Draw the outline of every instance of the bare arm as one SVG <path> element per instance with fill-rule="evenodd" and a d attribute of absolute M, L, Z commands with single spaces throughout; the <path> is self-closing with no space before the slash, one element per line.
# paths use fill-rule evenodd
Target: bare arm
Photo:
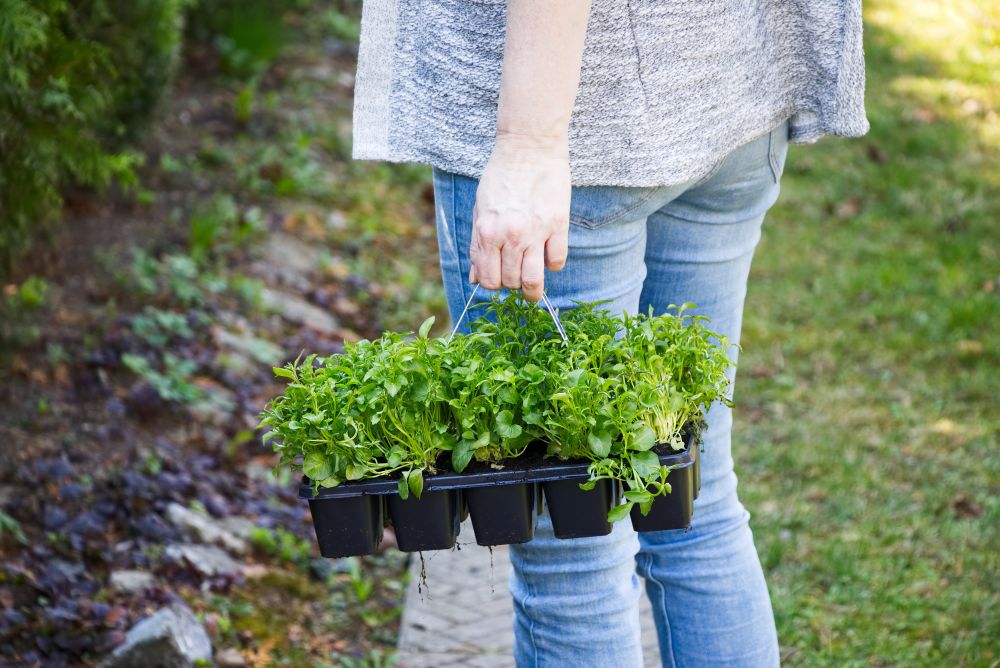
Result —
<path fill-rule="evenodd" d="M 487 289 L 520 288 L 527 298 L 538 301 L 542 293 L 545 266 L 554 271 L 561 270 L 566 262 L 569 224 L 570 178 L 568 147 L 568 127 L 578 85 L 590 0 L 508 0 L 506 39 L 498 111 L 496 144 L 478 186 L 472 236 L 470 282 L 478 282 Z"/>

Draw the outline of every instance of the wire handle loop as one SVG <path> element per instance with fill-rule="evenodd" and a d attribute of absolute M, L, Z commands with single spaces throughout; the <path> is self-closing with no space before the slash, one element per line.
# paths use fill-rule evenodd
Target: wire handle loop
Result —
<path fill-rule="evenodd" d="M 566 333 L 558 316 L 558 312 L 553 306 L 547 295 L 543 292 L 541 300 L 544 306 L 552 318 L 556 329 L 564 343 L 568 344 L 568 338 Z M 468 299 L 460 316 L 456 321 L 450 336 L 454 336 L 464 320 L 480 287 L 481 286 L 477 283 Z"/>

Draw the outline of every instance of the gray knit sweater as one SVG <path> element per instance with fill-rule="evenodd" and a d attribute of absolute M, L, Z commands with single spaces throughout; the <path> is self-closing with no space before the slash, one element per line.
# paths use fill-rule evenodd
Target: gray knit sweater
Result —
<path fill-rule="evenodd" d="M 863 106 L 864 70 L 860 0 L 593 0 L 586 38 L 580 84 L 570 124 L 571 171 L 574 185 L 658 186 L 681 183 L 706 174 L 729 151 L 790 118 L 790 141 L 807 144 L 826 134 L 859 136 L 869 129 Z M 465 175 L 479 176 L 493 148 L 505 28 L 505 0 L 365 0 L 355 95 L 354 158 L 422 162 Z"/>

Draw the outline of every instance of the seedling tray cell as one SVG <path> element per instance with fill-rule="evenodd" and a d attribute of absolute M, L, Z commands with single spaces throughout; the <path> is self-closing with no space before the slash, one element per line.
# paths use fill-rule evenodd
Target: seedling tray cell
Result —
<path fill-rule="evenodd" d="M 638 506 L 634 506 L 630 513 L 633 527 L 637 532 L 657 531 L 685 529 L 690 526 L 693 513 L 693 503 L 697 495 L 700 484 L 700 466 L 697 448 L 691 448 L 691 456 L 694 461 L 691 464 L 673 469 L 667 478 L 672 490 L 670 494 L 659 497 L 654 501 L 648 514 L 643 516 Z"/>
<path fill-rule="evenodd" d="M 371 554 L 375 551 L 383 536 L 383 501 L 381 496 L 358 496 L 354 497 L 314 498 L 309 500 L 310 508 L 321 555 L 325 557 L 339 557 Z"/>
<path fill-rule="evenodd" d="M 588 463 L 551 461 L 531 462 L 516 460 L 501 469 L 466 473 L 443 472 L 425 476 L 421 498 L 400 499 L 396 478 L 348 482 L 332 488 L 321 488 L 314 496 L 312 483 L 304 478 L 298 496 L 309 500 L 323 556 L 346 556 L 372 553 L 380 540 L 384 505 L 396 532 L 398 547 L 404 551 L 447 549 L 454 545 L 460 523 L 468 507 L 479 544 L 494 545 L 525 542 L 533 536 L 535 515 L 531 511 L 540 501 L 533 498 L 542 487 L 557 538 L 566 538 L 607 534 L 611 530 L 605 515 L 620 496 L 619 491 L 610 481 L 599 481 L 593 490 L 579 490 L 579 484 L 587 479 Z M 656 531 L 688 527 L 700 481 L 697 439 L 687 438 L 684 450 L 659 455 L 660 462 L 673 468 L 668 478 L 673 492 L 656 500 L 646 518 L 633 508 L 633 527 L 638 531 Z"/>
<path fill-rule="evenodd" d="M 478 544 L 486 546 L 525 543 L 533 538 L 536 518 L 535 511 L 535 483 L 523 483 L 469 488 L 463 491 L 468 506 Z"/>
<path fill-rule="evenodd" d="M 418 498 L 411 496 L 404 500 L 397 494 L 388 496 L 389 513 L 392 520 L 399 549 L 407 552 L 447 549 L 454 546 L 461 522 L 461 500 L 458 490 L 442 490 L 425 492 Z"/>
<path fill-rule="evenodd" d="M 593 488 L 586 490 L 580 488 L 580 481 L 576 479 L 567 479 L 543 482 L 544 493 L 556 537 L 564 539 L 608 535 L 613 528 L 606 518 L 616 500 L 615 486 L 611 480 L 599 480 Z"/>

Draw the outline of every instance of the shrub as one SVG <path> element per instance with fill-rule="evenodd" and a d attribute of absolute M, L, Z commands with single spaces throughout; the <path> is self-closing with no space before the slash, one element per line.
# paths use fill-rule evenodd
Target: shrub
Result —
<path fill-rule="evenodd" d="M 7 264 L 24 243 L 30 230 L 55 218 L 62 203 L 60 192 L 69 184 L 103 187 L 115 180 L 131 184 L 137 155 L 120 150 L 125 140 L 132 138 L 158 102 L 176 66 L 184 0 L 0 0 L 0 138 L 0 263 Z"/>

